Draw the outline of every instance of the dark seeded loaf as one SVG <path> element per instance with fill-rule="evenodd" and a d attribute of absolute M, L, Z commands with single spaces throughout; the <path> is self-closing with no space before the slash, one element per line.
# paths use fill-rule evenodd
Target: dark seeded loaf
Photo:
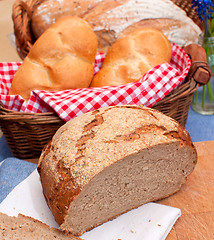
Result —
<path fill-rule="evenodd" d="M 32 240 L 30 239 L 36 240 L 34 239 L 43 240 L 54 240 L 52 239 L 59 240 L 81 240 L 81 239 L 73 236 L 73 235 L 66 233 L 54 228 L 50 228 L 45 224 L 35 219 L 20 214 L 18 217 L 12 217 L 7 215 L 3 213 L 0 213 L 0 239 L 3 240 Z"/>
<path fill-rule="evenodd" d="M 158 200 L 177 192 L 185 181 L 186 177 L 193 171 L 197 161 L 197 154 L 190 137 L 187 131 L 173 119 L 155 110 L 138 106 L 115 106 L 101 109 L 84 114 L 69 121 L 58 130 L 51 141 L 42 152 L 38 167 L 45 197 L 53 214 L 63 230 L 79 235 L 101 224 L 145 203 Z"/>

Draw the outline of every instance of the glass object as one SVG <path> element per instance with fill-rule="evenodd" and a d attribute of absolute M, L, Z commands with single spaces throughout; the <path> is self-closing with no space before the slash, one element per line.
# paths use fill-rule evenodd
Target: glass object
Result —
<path fill-rule="evenodd" d="M 206 85 L 199 87 L 197 91 L 194 92 L 192 102 L 192 109 L 197 112 L 204 115 L 210 115 L 214 114 L 214 37 L 211 37 L 201 36 L 199 40 L 199 44 L 201 44 L 205 50 L 207 55 L 207 61 L 211 69 L 212 73 L 211 79 L 210 80 Z"/>

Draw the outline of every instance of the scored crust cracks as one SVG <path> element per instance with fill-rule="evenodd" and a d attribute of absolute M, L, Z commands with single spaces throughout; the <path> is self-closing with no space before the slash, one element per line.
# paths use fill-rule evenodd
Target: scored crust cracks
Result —
<path fill-rule="evenodd" d="M 51 141 L 43 151 L 39 161 L 38 169 L 41 179 L 45 198 L 56 220 L 62 229 L 70 232 L 75 235 L 79 235 L 101 224 L 145 203 L 158 200 L 168 196 L 179 190 L 186 178 L 193 170 L 197 161 L 197 154 L 187 131 L 174 120 L 155 110 L 137 106 L 118 106 L 101 109 L 84 114 L 69 121 L 58 130 Z"/>

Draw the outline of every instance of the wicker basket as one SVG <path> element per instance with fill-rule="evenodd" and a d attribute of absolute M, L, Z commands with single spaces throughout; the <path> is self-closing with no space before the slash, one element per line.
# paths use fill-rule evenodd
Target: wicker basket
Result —
<path fill-rule="evenodd" d="M 44 146 L 52 137 L 58 128 L 64 123 L 56 114 L 51 112 L 47 113 L 39 113 L 39 114 L 15 112 L 4 108 L 2 104 L 0 104 L 0 125 L 4 135 L 15 157 L 22 159 L 31 159 L 38 158 Z M 207 63 L 197 63 L 197 68 L 193 63 L 184 84 L 177 89 L 173 91 L 153 107 L 154 108 L 175 119 L 184 126 L 185 126 L 187 119 L 193 93 L 196 91 L 200 84 L 197 81 L 195 72 L 201 67 L 207 71 L 208 67 Z M 22 60 L 26 56 L 35 40 L 30 29 L 30 20 L 33 10 L 42 0 L 28 0 L 24 2 L 20 0 L 16 0 L 14 4 L 13 11 L 14 31 L 16 38 L 17 50 Z M 186 11 L 189 16 L 196 22 L 198 21 L 197 15 L 191 7 L 191 1 L 184 1 L 172 1 Z"/>

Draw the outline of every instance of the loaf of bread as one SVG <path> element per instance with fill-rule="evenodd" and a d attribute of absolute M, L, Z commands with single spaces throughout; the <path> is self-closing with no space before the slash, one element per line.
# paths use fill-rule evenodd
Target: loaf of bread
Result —
<path fill-rule="evenodd" d="M 55 0 L 46 0 L 40 2 L 34 10 L 32 17 L 32 30 L 35 37 L 37 38 L 58 19 L 65 16 L 75 16 L 79 17 L 84 18 L 85 15 L 89 16 L 93 16 L 102 14 L 103 12 L 111 10 L 116 7 L 122 4 L 125 0 L 119 0 L 115 1 L 109 0 L 59 0 L 61 1 Z"/>
<path fill-rule="evenodd" d="M 43 240 L 41 239 L 50 240 L 54 240 L 52 239 L 61 240 L 65 240 L 63 239 L 70 240 L 82 240 L 79 238 L 75 237 L 71 234 L 63 232 L 58 229 L 52 228 L 50 228 L 45 224 L 35 219 L 19 214 L 18 217 L 12 217 L 7 215 L 3 213 L 0 213 L 0 239 L 3 240 L 21 240 L 19 239 L 26 240 L 36 239 Z"/>
<path fill-rule="evenodd" d="M 54 91 L 77 88 L 85 88 L 89 86 L 93 77 L 94 71 L 94 63 L 97 52 L 97 39 L 95 34 L 89 24 L 83 19 L 76 17 L 65 17 L 60 19 L 42 34 L 33 46 L 31 50 L 14 76 L 9 94 L 13 95 L 20 94 L 25 100 L 29 99 L 31 90 L 47 90 Z"/>
<path fill-rule="evenodd" d="M 136 30 L 143 27 L 148 27 L 156 29 L 164 33 L 165 36 L 169 39 L 171 43 L 175 43 L 182 47 L 190 44 L 194 42 L 198 44 L 198 34 L 200 31 L 197 33 L 192 26 L 192 25 L 187 22 L 182 21 L 177 19 L 163 18 L 158 18 L 154 19 L 144 19 L 132 24 L 119 33 L 117 39 L 119 39 Z"/>
<path fill-rule="evenodd" d="M 101 69 L 94 77 L 91 84 L 91 87 L 114 86 L 125 84 L 130 82 L 134 82 L 140 80 L 145 73 L 152 68 L 160 64 L 165 63 L 169 63 L 171 58 L 171 53 L 172 53 L 170 41 L 167 38 L 161 31 L 151 28 L 141 28 L 137 30 L 126 35 L 125 37 L 118 40 L 109 48 Z"/>
<path fill-rule="evenodd" d="M 95 0 L 91 1 L 87 0 L 59 0 L 44 0 L 34 10 L 32 14 L 32 30 L 36 38 L 37 38 L 52 24 L 61 17 L 67 15 L 78 16 L 84 18 L 90 23 L 98 38 L 99 46 L 99 50 L 104 52 L 115 42 L 118 37 L 119 33 L 123 31 L 128 27 L 136 23 L 145 19 L 158 19 L 165 18 L 167 23 L 169 20 L 169 40 L 180 45 L 187 45 L 191 43 L 198 43 L 198 38 L 201 32 L 200 28 L 186 15 L 185 11 L 169 0 L 143 0 L 139 1 L 135 0 L 121 0 L 117 1 L 111 0 Z M 177 20 L 175 28 L 171 28 L 171 24 L 169 19 Z"/>
<path fill-rule="evenodd" d="M 38 168 L 45 198 L 57 222 L 61 225 L 61 229 L 71 232 L 75 235 L 79 235 L 91 229 L 145 203 L 162 199 L 176 192 L 180 189 L 186 178 L 193 170 L 197 161 L 197 153 L 187 131 L 176 121 L 156 110 L 134 105 L 126 105 L 103 108 L 83 114 L 71 120 L 58 129 L 52 140 L 44 149 L 39 160 Z"/>

